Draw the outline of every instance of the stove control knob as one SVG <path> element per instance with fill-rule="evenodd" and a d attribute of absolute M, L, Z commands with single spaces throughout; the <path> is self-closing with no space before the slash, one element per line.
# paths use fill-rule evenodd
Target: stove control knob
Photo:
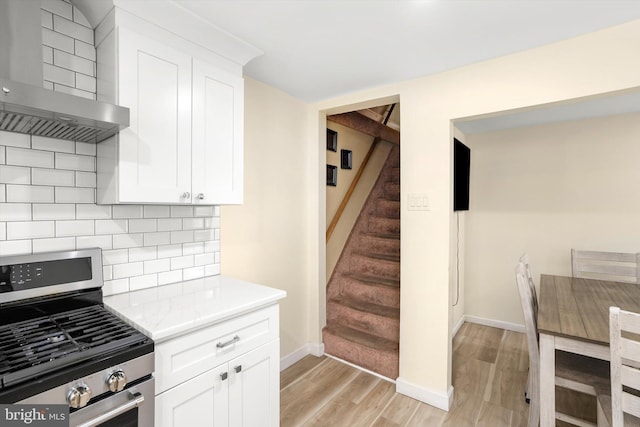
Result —
<path fill-rule="evenodd" d="M 67 396 L 67 400 L 71 408 L 81 408 L 85 406 L 90 399 L 92 394 L 91 390 L 88 385 L 84 384 L 78 384 L 72 388 L 69 392 Z"/>
<path fill-rule="evenodd" d="M 123 370 L 118 369 L 110 374 L 107 379 L 107 385 L 110 391 L 114 392 L 118 392 L 123 390 L 127 383 L 127 379 L 125 374 Z"/>

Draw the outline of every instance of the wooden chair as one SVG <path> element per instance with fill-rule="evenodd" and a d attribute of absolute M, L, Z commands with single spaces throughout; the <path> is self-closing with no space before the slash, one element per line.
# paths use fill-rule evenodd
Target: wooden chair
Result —
<path fill-rule="evenodd" d="M 572 273 L 573 277 L 598 279 L 604 279 L 623 282 L 636 283 L 640 283 L 640 254 L 632 253 L 603 252 L 599 251 L 587 251 L 571 249 L 572 267 Z"/>
<path fill-rule="evenodd" d="M 534 306 L 531 288 L 524 263 L 520 262 L 516 268 L 516 280 L 524 316 L 529 358 L 529 371 L 530 409 L 528 421 L 528 427 L 535 427 L 539 426 L 540 408 L 540 385 L 539 381 L 540 361 L 537 327 L 537 317 L 534 313 Z M 596 396 L 596 388 L 608 388 L 609 365 L 605 362 L 575 354 L 556 351 L 556 373 L 555 382 L 557 386 Z M 581 419 L 556 411 L 556 419 L 582 426 L 593 426 L 593 424 Z"/>
<path fill-rule="evenodd" d="M 622 310 L 617 307 L 610 307 L 609 319 L 610 327 L 611 382 L 610 393 L 601 393 L 598 397 L 598 425 L 609 425 L 613 427 L 634 426 L 640 426 L 640 337 L 630 334 L 640 334 L 640 314 Z"/>

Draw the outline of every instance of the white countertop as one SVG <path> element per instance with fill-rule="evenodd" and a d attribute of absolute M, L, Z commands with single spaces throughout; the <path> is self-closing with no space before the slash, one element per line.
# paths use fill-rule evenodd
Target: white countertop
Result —
<path fill-rule="evenodd" d="M 136 328 L 158 342 L 183 334 L 201 327 L 216 323 L 260 307 L 275 303 L 286 296 L 286 292 L 281 290 L 222 276 L 212 276 L 205 278 L 182 282 L 104 297 L 105 307 Z"/>

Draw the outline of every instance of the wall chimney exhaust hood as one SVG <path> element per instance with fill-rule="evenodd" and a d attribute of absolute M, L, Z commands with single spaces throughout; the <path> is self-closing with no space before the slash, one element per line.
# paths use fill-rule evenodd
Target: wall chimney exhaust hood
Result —
<path fill-rule="evenodd" d="M 52 91 L 43 87 L 42 28 L 40 1 L 9 0 L 0 0 L 0 130 L 92 143 L 99 143 L 129 126 L 129 109 L 64 93 Z"/>

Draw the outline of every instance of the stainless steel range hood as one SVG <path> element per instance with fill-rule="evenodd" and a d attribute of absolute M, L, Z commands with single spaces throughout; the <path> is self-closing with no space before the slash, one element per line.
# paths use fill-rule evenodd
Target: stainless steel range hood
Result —
<path fill-rule="evenodd" d="M 101 142 L 129 126 L 129 109 L 64 93 L 56 92 L 44 88 L 42 76 L 42 35 L 40 1 L 2 0 L 0 4 L 0 130 L 93 143 Z"/>

